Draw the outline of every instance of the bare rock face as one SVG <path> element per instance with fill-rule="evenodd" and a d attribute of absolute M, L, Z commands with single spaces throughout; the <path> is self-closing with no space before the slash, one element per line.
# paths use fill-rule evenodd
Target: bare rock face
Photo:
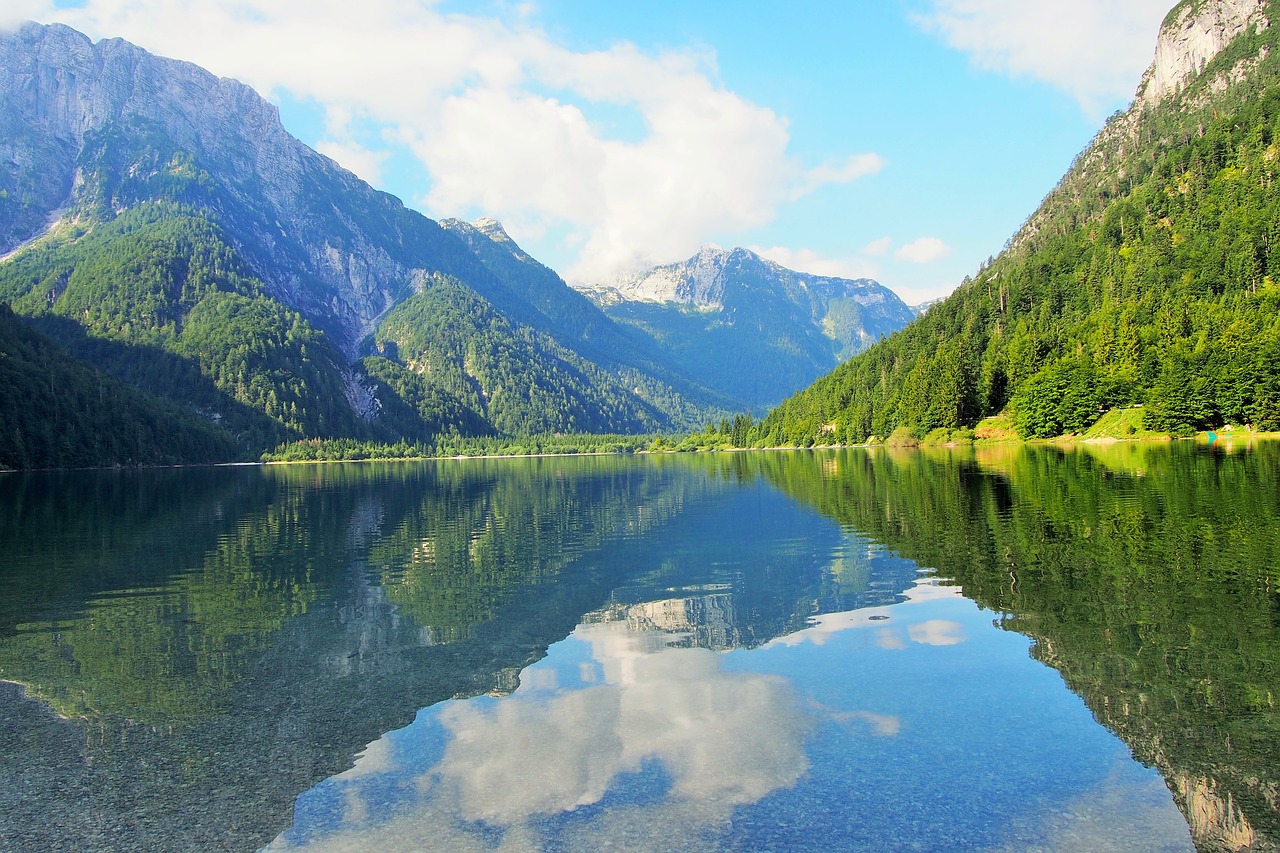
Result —
<path fill-rule="evenodd" d="M 1248 29 L 1262 30 L 1269 26 L 1262 0 L 1211 0 L 1201 3 L 1188 2 L 1176 7 L 1159 35 L 1154 62 L 1144 78 L 1138 97 L 1140 103 L 1154 105 L 1171 93 L 1178 91 L 1189 79 L 1200 72 L 1220 51 Z"/>
<path fill-rule="evenodd" d="M 1220 794 L 1214 782 L 1207 778 L 1161 767 L 1161 772 L 1165 774 L 1176 801 L 1186 817 L 1197 848 L 1207 850 L 1250 850 L 1267 848 L 1257 846 L 1261 840 L 1265 845 L 1268 840 L 1260 838 L 1246 816 L 1232 800 L 1230 793 Z"/>
<path fill-rule="evenodd" d="M 193 64 L 159 57 L 117 38 L 96 43 L 66 26 L 28 24 L 0 40 L 0 188 L 13 188 L 0 199 L 0 256 L 40 234 L 59 218 L 83 215 L 85 204 L 106 204 L 120 210 L 147 197 L 128 189 L 182 168 L 202 177 L 195 187 L 237 249 L 243 252 L 273 295 L 324 329 L 349 356 L 381 316 L 430 271 L 445 271 L 463 279 L 484 274 L 468 251 L 434 222 L 403 207 L 398 199 L 377 191 L 289 134 L 280 123 L 277 109 L 242 82 L 216 77 Z"/>
<path fill-rule="evenodd" d="M 615 291 L 617 300 L 680 303 L 698 308 L 720 310 L 723 306 L 724 281 L 722 276 L 732 253 L 713 245 L 702 246 L 695 256 L 686 261 L 660 266 L 641 273 L 623 277 L 609 289 Z"/>
<path fill-rule="evenodd" d="M 61 141 L 82 144 L 86 135 L 130 115 L 145 118 L 164 126 L 185 147 L 230 154 L 236 142 L 267 135 L 279 144 L 285 136 L 275 108 L 238 81 L 217 78 L 188 63 L 157 58 L 122 40 L 113 39 L 94 44 L 81 34 L 63 25 L 41 26 L 30 23 L 0 44 L 0 94 L 7 108 L 34 117 L 48 135 Z M 271 152 L 278 158 L 272 165 L 286 167 L 276 186 L 297 175 L 296 161 L 301 151 L 282 152 L 277 144 Z M 238 139 L 227 136 L 226 129 L 236 127 Z"/>

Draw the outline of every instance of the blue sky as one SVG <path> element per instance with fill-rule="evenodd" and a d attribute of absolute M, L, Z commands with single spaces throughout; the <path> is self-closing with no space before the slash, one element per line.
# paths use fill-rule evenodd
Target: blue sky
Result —
<path fill-rule="evenodd" d="M 1158 26 L 1174 0 L 883 0 L 879 2 L 655 2 L 619 5 L 590 0 L 460 2 L 456 0 L 240 0 L 236 4 L 177 0 L 87 0 L 69 6 L 47 0 L 16 0 L 1 17 L 64 21 L 96 38 L 116 36 L 245 81 L 278 104 L 287 129 L 371 182 L 434 218 L 495 216 L 525 249 L 572 281 L 602 283 L 645 266 L 685 259 L 705 243 L 750 247 L 796 270 L 875 278 L 913 303 L 945 294 L 1001 248 L 1112 112 L 1127 105 L 1153 55 Z"/>

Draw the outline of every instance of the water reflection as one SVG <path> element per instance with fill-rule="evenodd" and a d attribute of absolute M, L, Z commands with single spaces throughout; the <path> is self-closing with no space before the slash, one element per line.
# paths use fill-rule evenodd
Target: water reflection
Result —
<path fill-rule="evenodd" d="M 1186 848 L 1188 825 L 1202 849 L 1264 848 L 1280 837 L 1276 685 L 1280 683 L 1280 454 L 1274 446 L 1226 451 L 1129 445 L 1073 451 L 1013 448 L 950 453 L 831 452 L 62 474 L 0 478 L 0 682 L 0 726 L 0 779 L 0 817 L 6 843 L 21 849 L 144 849 L 163 837 L 169 849 L 254 849 L 264 844 L 376 846 L 372 836 L 462 839 L 483 847 L 603 844 L 610 836 L 659 848 L 1044 849 Z"/>
<path fill-rule="evenodd" d="M 1261 442 L 1251 448 L 1142 444 L 1084 445 L 1075 449 L 1000 447 L 936 455 L 844 454 L 840 465 L 851 475 L 836 483 L 821 477 L 819 460 L 767 469 L 768 477 L 798 499 L 962 585 L 966 596 L 1007 615 L 999 624 L 1034 639 L 1032 656 L 1057 670 L 1103 724 L 1122 737 L 1140 761 L 1159 767 L 1201 850 L 1273 849 L 1280 841 L 1280 654 L 1280 444 Z"/>
<path fill-rule="evenodd" d="M 541 821 L 609 801 L 610 809 L 593 811 L 590 834 L 606 840 L 616 828 L 640 820 L 683 837 L 694 837 L 726 822 L 738 806 L 755 802 L 776 789 L 792 786 L 809 767 L 803 744 L 813 723 L 787 680 L 775 675 L 722 671 L 719 656 L 708 648 L 679 645 L 688 638 L 657 628 L 641 614 L 645 611 L 705 611 L 703 599 L 680 599 L 632 609 L 639 618 L 588 622 L 557 647 L 554 659 L 526 670 L 519 690 L 503 701 L 470 700 L 426 710 L 411 727 L 371 744 L 350 774 L 338 778 L 345 827 L 331 837 L 298 846 L 321 849 L 343 844 L 346 836 L 374 838 L 380 850 L 417 849 L 425 837 L 448 850 L 481 847 L 492 832 L 545 846 Z M 387 774 L 406 775 L 388 825 L 369 827 L 370 801 L 385 793 L 386 785 L 374 779 Z M 429 742 L 434 736 L 444 741 L 443 754 L 432 767 L 406 767 L 395 755 L 407 744 Z M 288 834 L 271 849 L 290 849 Z M 569 834 L 587 834 L 588 826 L 575 826 Z M 371 756 L 376 756 L 377 774 L 368 769 Z M 648 789 L 636 804 L 633 790 Z"/>
<path fill-rule="evenodd" d="M 481 820 L 507 826 L 523 823 L 536 814 L 552 814 L 599 802 L 618 777 L 656 763 L 652 771 L 667 777 L 671 799 L 710 799 L 726 814 L 738 803 L 753 802 L 775 788 L 792 785 L 805 768 L 803 719 L 794 713 L 795 698 L 786 681 L 776 677 L 720 672 L 716 654 L 703 648 L 654 648 L 665 636 L 657 631 L 634 630 L 630 624 L 605 622 L 580 627 L 571 637 L 589 648 L 577 674 L 582 686 L 562 683 L 557 670 L 542 670 L 552 677 L 531 679 L 532 690 L 517 692 L 513 700 L 488 709 L 465 703 L 448 706 L 439 717 L 450 741 L 434 775 L 434 785 L 457 791 L 460 813 L 466 820 Z"/>
<path fill-rule="evenodd" d="M 535 850 L 900 849 L 1189 850 L 1186 827 L 1158 776 L 1131 762 L 1120 744 L 1095 727 L 1080 703 L 1049 680 L 1024 677 L 1037 668 L 1020 644 L 1009 644 L 956 589 L 921 578 L 900 604 L 819 616 L 813 626 L 751 650 L 713 651 L 698 619 L 718 621 L 733 608 L 724 595 L 669 599 L 595 612 L 522 675 L 513 695 L 454 701 L 423 710 L 411 725 L 372 742 L 350 769 L 300 797 L 294 823 L 268 850 Z M 1009 675 L 1018 675 L 1022 700 L 997 702 Z M 983 708 L 979 726 L 963 718 L 972 708 Z"/>
<path fill-rule="evenodd" d="M 826 571 L 847 540 L 836 527 L 734 467 L 702 461 L 593 458 L 428 465 L 353 465 L 173 472 L 109 472 L 0 479 L 0 568 L 0 678 L 23 685 L 0 695 L 0 724 L 29 749 L 0 756 L 6 777 L 19 783 L 0 789 L 0 814 L 16 828 L 7 837 L 21 848 L 49 849 L 87 838 L 96 849 L 141 849 L 160 833 L 173 849 L 255 848 L 288 825 L 296 794 L 348 766 L 361 746 L 410 721 L 419 709 L 452 697 L 511 692 L 520 670 L 573 630 L 585 613 L 652 601 L 670 589 L 733 590 L 736 610 L 718 629 L 723 644 L 753 646 L 802 625 L 813 609 L 855 600 L 891 600 L 915 572 L 885 573 L 868 586 L 852 575 L 838 582 Z"/>

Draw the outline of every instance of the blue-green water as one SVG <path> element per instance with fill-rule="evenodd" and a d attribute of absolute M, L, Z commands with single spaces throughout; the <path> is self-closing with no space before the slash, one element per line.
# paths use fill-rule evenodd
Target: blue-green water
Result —
<path fill-rule="evenodd" d="M 29 475 L 0 477 L 0 842 L 0 850 L 1195 850 L 1274 849 L 1280 822 L 1280 446 L 1127 445 L 1069 451 L 1020 447 L 927 454 L 864 450 L 637 458 L 613 457 Z"/>

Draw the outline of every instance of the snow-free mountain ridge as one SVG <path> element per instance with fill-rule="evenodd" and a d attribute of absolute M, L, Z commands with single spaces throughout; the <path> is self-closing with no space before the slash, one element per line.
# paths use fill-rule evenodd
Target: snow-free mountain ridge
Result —
<path fill-rule="evenodd" d="M 795 272 L 744 248 L 724 249 L 708 244 L 691 258 L 620 279 L 612 285 L 582 288 L 615 320 L 645 332 L 680 369 L 708 387 L 759 408 L 768 407 L 846 359 L 913 321 L 915 314 L 894 292 L 870 279 L 846 279 Z"/>
<path fill-rule="evenodd" d="M 552 274 L 527 291 L 492 270 L 467 241 L 366 183 L 286 133 L 274 107 L 248 87 L 114 39 L 96 43 L 66 26 L 29 24 L 0 37 L 0 258 L 0 298 L 73 353 L 211 419 L 236 434 L 248 454 L 285 439 L 310 437 L 426 441 L 444 435 L 651 431 L 693 426 L 742 408 L 644 355 L 621 350 L 606 367 L 594 359 L 600 339 L 625 336 L 615 323 Z M 477 245 L 501 248 L 521 263 L 534 264 L 493 221 L 479 223 Z"/>

